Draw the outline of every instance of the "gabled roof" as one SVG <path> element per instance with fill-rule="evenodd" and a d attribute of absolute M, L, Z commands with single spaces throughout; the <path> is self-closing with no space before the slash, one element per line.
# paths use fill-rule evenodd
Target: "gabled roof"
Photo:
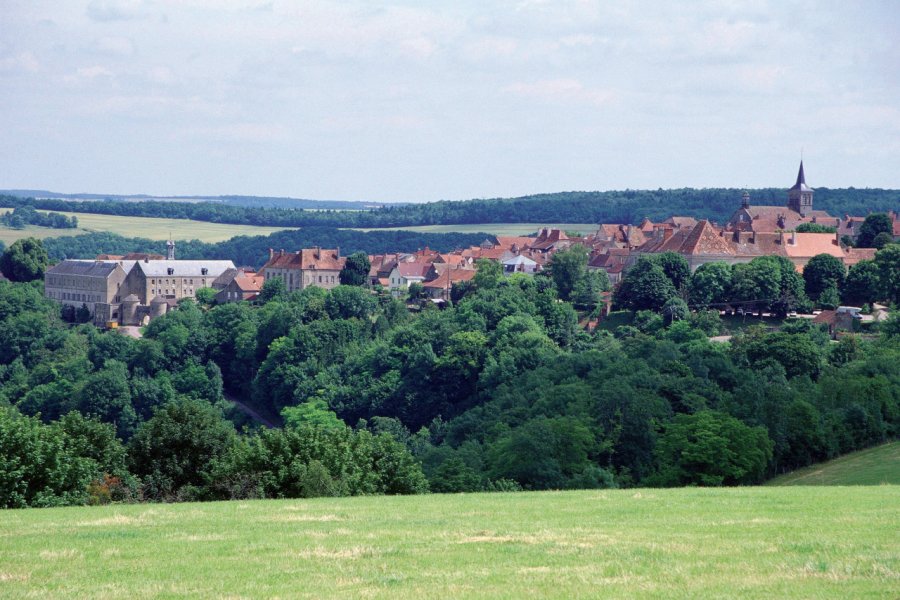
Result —
<path fill-rule="evenodd" d="M 728 243 L 710 223 L 706 220 L 702 220 L 695 226 L 691 230 L 689 234 L 685 239 L 679 251 L 681 254 L 702 255 L 732 255 L 736 254 L 736 250 L 733 245 Z"/>
<path fill-rule="evenodd" d="M 65 260 L 46 270 L 46 274 L 63 275 L 75 275 L 107 278 L 120 266 L 118 262 L 112 261 L 70 260 Z"/>
<path fill-rule="evenodd" d="M 497 246 L 505 248 L 511 248 L 514 244 L 520 248 L 530 247 L 528 246 L 536 240 L 532 237 L 520 236 L 496 236 L 498 241 Z"/>
<path fill-rule="evenodd" d="M 537 262 L 525 256 L 518 255 L 501 262 L 504 265 L 511 265 L 516 266 L 521 265 L 536 266 Z"/>
<path fill-rule="evenodd" d="M 251 274 L 241 272 L 236 275 L 231 283 L 237 287 L 241 291 L 245 293 L 255 293 L 260 291 L 264 283 L 264 276 L 255 273 Z"/>
<path fill-rule="evenodd" d="M 164 277 L 170 274 L 168 269 L 172 269 L 171 275 L 178 276 L 217 277 L 227 270 L 235 268 L 233 262 L 229 260 L 157 260 L 153 261 L 137 261 L 134 266 L 140 270 L 148 277 Z"/>
<path fill-rule="evenodd" d="M 450 287 L 454 283 L 471 280 L 475 275 L 477 271 L 472 269 L 444 269 L 436 278 L 424 283 L 422 287 L 431 288 L 445 288 Z"/>
<path fill-rule="evenodd" d="M 424 279 L 428 272 L 432 267 L 432 263 L 420 262 L 404 262 L 398 264 L 396 268 L 401 276 L 408 279 L 413 278 L 420 278 Z"/>
<path fill-rule="evenodd" d="M 294 253 L 287 253 L 283 251 L 274 253 L 263 268 L 278 269 L 323 270 L 342 270 L 347 258 L 341 257 L 338 249 L 309 248 L 300 250 Z"/>

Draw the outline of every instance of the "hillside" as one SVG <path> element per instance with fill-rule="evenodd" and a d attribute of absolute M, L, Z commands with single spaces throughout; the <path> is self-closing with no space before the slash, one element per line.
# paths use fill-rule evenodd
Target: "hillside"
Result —
<path fill-rule="evenodd" d="M 884 597 L 896 591 L 900 568 L 896 525 L 900 517 L 900 486 L 866 488 L 774 489 L 759 488 L 595 491 L 449 495 L 163 505 L 128 505 L 5 512 L 0 522 L 0 596 L 9 597 L 73 598 L 77 597 L 304 598 L 345 597 L 401 598 L 474 597 L 679 597 L 819 598 Z"/>
<path fill-rule="evenodd" d="M 772 479 L 765 485 L 778 486 L 839 486 L 880 485 L 885 484 L 900 485 L 900 442 L 893 442 L 849 454 L 836 459 L 797 470 Z"/>

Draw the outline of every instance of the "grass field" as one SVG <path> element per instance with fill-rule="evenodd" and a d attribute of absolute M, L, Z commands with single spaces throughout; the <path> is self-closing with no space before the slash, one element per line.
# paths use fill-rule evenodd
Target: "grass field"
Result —
<path fill-rule="evenodd" d="M 385 229 L 438 233 L 456 232 L 461 233 L 474 233 L 483 232 L 495 235 L 503 235 L 516 236 L 534 233 L 541 227 L 559 228 L 565 231 L 576 231 L 584 235 L 596 232 L 598 224 L 571 223 L 553 224 L 505 223 L 492 223 L 490 224 L 430 225 L 389 228 Z M 378 229 L 364 229 L 359 230 L 369 231 Z"/>
<path fill-rule="evenodd" d="M 67 216 L 77 216 L 79 225 L 79 229 L 56 229 L 30 226 L 23 230 L 14 230 L 0 226 L 0 239 L 8 244 L 25 237 L 37 237 L 41 238 L 77 235 L 97 231 L 108 231 L 127 237 L 140 237 L 158 240 L 168 239 L 170 234 L 176 240 L 191 240 L 196 239 L 206 242 L 217 242 L 226 240 L 239 235 L 267 235 L 286 228 L 223 224 L 189 220 L 122 216 L 63 212 Z"/>
<path fill-rule="evenodd" d="M 834 486 L 838 485 L 845 486 L 878 485 L 885 484 L 900 485 L 900 442 L 892 442 L 869 449 L 845 455 L 837 459 L 805 468 L 785 474 L 768 481 L 766 485 L 777 486 Z"/>
<path fill-rule="evenodd" d="M 7 598 L 372 598 L 545 597 L 568 598 L 696 597 L 813 598 L 896 597 L 900 586 L 900 486 L 636 490 L 384 497 L 166 505 L 127 505 L 0 512 L 0 597 Z"/>

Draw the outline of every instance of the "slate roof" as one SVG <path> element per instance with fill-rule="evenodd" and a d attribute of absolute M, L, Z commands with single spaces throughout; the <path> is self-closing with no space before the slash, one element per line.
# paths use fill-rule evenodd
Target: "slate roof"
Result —
<path fill-rule="evenodd" d="M 147 277 L 164 277 L 169 275 L 168 269 L 173 269 L 172 276 L 218 277 L 228 269 L 234 269 L 235 265 L 229 260 L 157 260 L 147 262 L 139 261 L 135 263 L 135 268 L 140 268 Z M 203 269 L 208 269 L 205 275 Z"/>
<path fill-rule="evenodd" d="M 796 182 L 790 190 L 809 191 L 813 190 L 807 186 L 805 179 L 804 169 L 802 159 L 801 161 Z"/>
<path fill-rule="evenodd" d="M 75 275 L 107 278 L 120 266 L 118 262 L 112 261 L 70 260 L 64 260 L 47 270 L 46 274 L 63 275 Z"/>

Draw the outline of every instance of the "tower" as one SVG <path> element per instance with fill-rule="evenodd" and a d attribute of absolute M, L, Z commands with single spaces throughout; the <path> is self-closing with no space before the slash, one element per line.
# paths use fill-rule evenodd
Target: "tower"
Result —
<path fill-rule="evenodd" d="M 801 161 L 796 182 L 792 188 L 788 191 L 788 208 L 799 213 L 804 217 L 808 216 L 812 212 L 813 196 L 814 190 L 807 186 L 805 179 L 804 169 L 802 159 Z"/>
<path fill-rule="evenodd" d="M 167 250 L 167 260 L 175 260 L 175 241 L 171 239 L 166 242 Z"/>

